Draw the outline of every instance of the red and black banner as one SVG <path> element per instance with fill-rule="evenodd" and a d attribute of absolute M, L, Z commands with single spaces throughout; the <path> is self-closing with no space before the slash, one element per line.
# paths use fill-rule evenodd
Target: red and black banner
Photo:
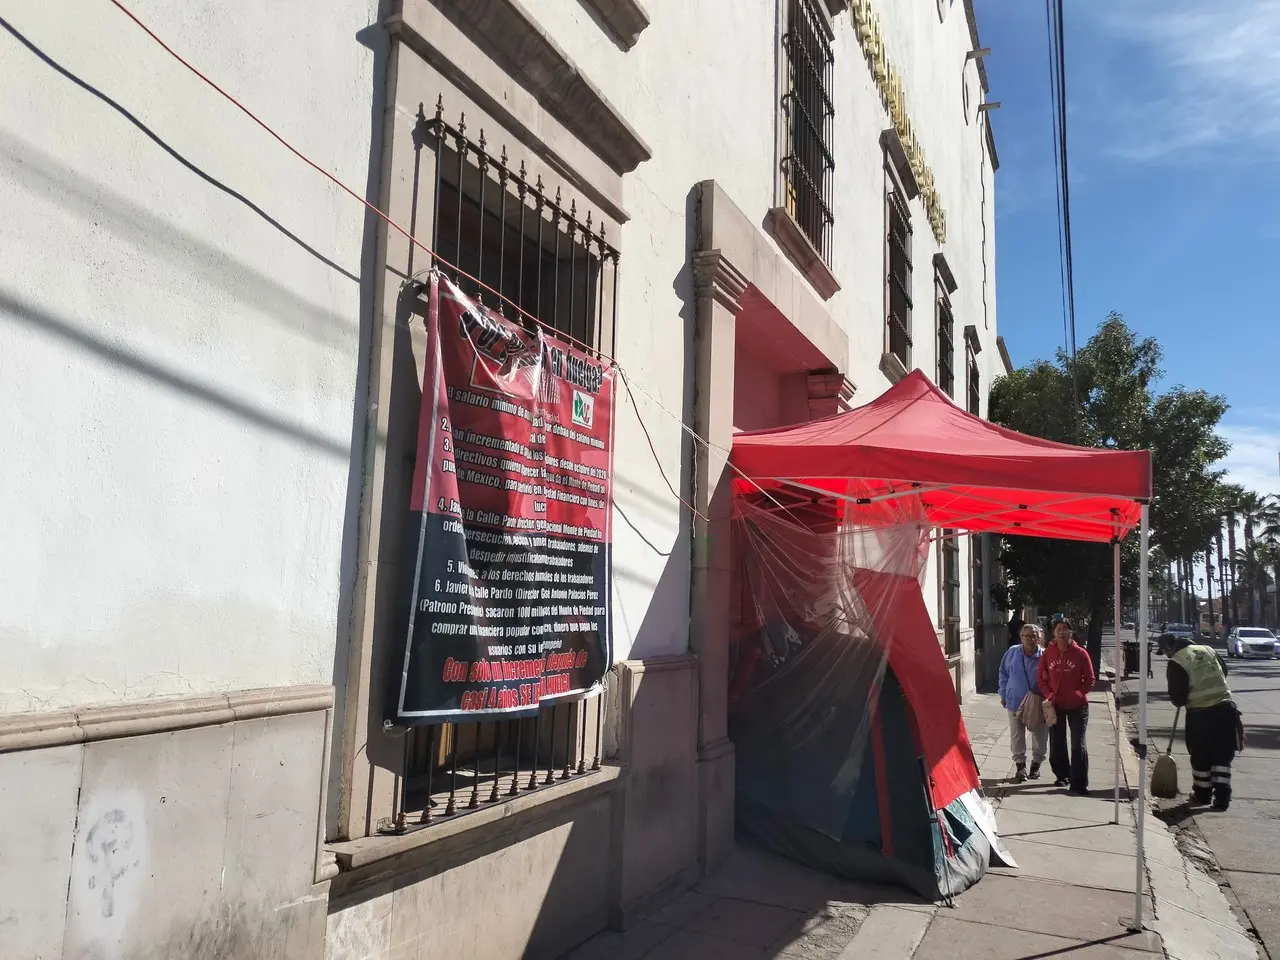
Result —
<path fill-rule="evenodd" d="M 525 329 L 471 300 L 447 279 L 433 273 L 429 289 L 428 344 L 411 508 L 417 548 L 403 659 L 387 716 L 403 725 L 535 712 L 541 701 L 574 699 L 598 692 L 612 660 L 610 595 L 615 369 L 550 334 Z"/>

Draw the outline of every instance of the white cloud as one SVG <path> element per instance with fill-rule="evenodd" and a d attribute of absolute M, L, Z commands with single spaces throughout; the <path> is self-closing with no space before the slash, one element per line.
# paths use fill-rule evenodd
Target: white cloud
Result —
<path fill-rule="evenodd" d="M 1262 494 L 1280 492 L 1280 416 L 1265 414 L 1245 420 L 1234 418 L 1229 414 L 1220 427 L 1219 433 L 1232 444 L 1232 448 L 1223 464 L 1228 473 L 1227 479 Z"/>
<path fill-rule="evenodd" d="M 1139 76 L 1113 79 L 1106 112 L 1116 127 L 1113 150 L 1132 159 L 1186 158 L 1207 149 L 1225 148 L 1265 153 L 1267 160 L 1280 155 L 1280 0 L 1124 0 L 1102 12 L 1095 7 L 1095 22 L 1111 37 L 1139 46 L 1151 71 L 1142 71 L 1141 60 L 1120 59 Z"/>

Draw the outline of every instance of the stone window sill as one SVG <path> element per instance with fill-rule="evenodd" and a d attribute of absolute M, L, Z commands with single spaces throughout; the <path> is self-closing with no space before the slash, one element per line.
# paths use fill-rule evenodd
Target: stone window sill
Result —
<path fill-rule="evenodd" d="M 798 223 L 784 207 L 775 207 L 768 212 L 767 219 L 771 232 L 781 248 L 823 300 L 828 300 L 842 288 L 817 250 L 806 236 Z"/>
<path fill-rule="evenodd" d="M 499 840 L 517 829 L 527 829 L 539 820 L 552 817 L 569 807 L 611 794 L 621 788 L 625 775 L 623 767 L 605 764 L 599 771 L 449 819 L 414 828 L 397 835 L 379 835 L 327 844 L 324 850 L 336 860 L 339 873 L 334 882 L 337 891 L 342 894 L 412 869 L 419 869 L 431 861 L 445 859 Z"/>
<path fill-rule="evenodd" d="M 880 370 L 892 384 L 896 384 L 907 376 L 909 372 L 896 354 L 886 351 L 882 356 L 880 363 Z"/>

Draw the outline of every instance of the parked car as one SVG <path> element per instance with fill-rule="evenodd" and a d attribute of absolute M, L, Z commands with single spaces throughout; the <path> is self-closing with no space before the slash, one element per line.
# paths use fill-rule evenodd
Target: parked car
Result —
<path fill-rule="evenodd" d="M 1228 656 L 1234 658 L 1259 658 L 1274 659 L 1280 656 L 1280 643 L 1270 629 L 1254 627 L 1235 627 L 1230 633 L 1227 644 Z"/>
<path fill-rule="evenodd" d="M 1168 623 L 1164 625 L 1162 632 L 1167 633 L 1177 638 L 1194 641 L 1196 638 L 1196 632 L 1194 626 L 1190 624 L 1174 623 Z"/>

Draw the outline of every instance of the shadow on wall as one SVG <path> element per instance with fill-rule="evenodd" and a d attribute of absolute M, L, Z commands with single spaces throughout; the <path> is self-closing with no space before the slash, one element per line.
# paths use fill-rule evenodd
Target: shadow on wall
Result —
<path fill-rule="evenodd" d="M 684 427 L 693 423 L 696 334 L 696 297 L 692 264 L 700 199 L 696 186 L 685 198 L 684 255 L 681 266 L 672 281 L 672 289 L 682 305 L 677 314 L 683 358 L 681 401 L 678 412 L 682 418 L 679 465 L 674 469 L 658 460 L 656 454 L 649 453 L 662 484 L 647 489 L 633 484 L 629 496 L 657 510 L 669 510 L 677 497 L 677 535 L 668 549 L 663 549 L 615 502 L 615 516 L 636 535 L 644 548 L 665 559 L 664 567 L 656 582 L 644 579 L 616 563 L 614 576 L 652 589 L 652 596 L 639 625 L 624 624 L 633 637 L 627 659 L 637 660 L 687 652 L 690 609 L 690 572 L 693 517 L 689 504 L 693 502 L 698 443 Z M 674 428 L 670 416 L 637 390 L 622 405 L 631 408 L 619 415 L 636 417 L 645 442 L 640 451 L 654 449 L 652 433 L 659 424 L 664 431 Z M 627 370 L 627 354 L 627 324 L 640 322 L 635 313 L 627 314 L 624 304 L 620 309 L 620 347 L 615 347 L 618 361 Z M 626 616 L 615 599 L 616 617 Z M 628 389 L 620 383 L 624 395 Z"/>
<path fill-rule="evenodd" d="M 501 834 L 449 844 L 449 850 L 423 849 L 421 856 L 405 855 L 393 877 L 343 891 L 336 882 L 329 904 L 327 955 L 336 960 L 363 960 L 368 956 L 448 956 L 464 960 L 495 957 L 552 960 L 608 924 L 611 877 L 613 795 L 596 795 L 593 801 L 543 807 L 546 812 L 536 820 L 525 819 Z M 447 904 L 467 904 L 465 912 L 441 913 Z"/>
<path fill-rule="evenodd" d="M 210 175 L 171 146 L 124 106 L 53 59 L 5 19 L 0 17 L 0 28 L 7 32 L 31 53 L 60 75 L 111 108 L 168 155 L 200 179 L 241 203 L 266 222 L 315 258 L 351 281 L 356 282 L 359 278 L 311 246 L 247 197 Z M 166 223 L 162 229 L 167 232 L 172 228 Z"/>
<path fill-rule="evenodd" d="M 368 414 L 369 358 L 375 302 L 378 219 L 371 211 L 366 213 L 359 275 L 344 267 L 301 238 L 251 198 L 213 177 L 140 120 L 129 108 L 53 59 L 8 21 L 0 17 L 0 28 L 49 69 L 116 113 L 167 156 L 205 184 L 229 196 L 342 279 L 359 285 L 358 351 L 349 359 L 355 366 L 355 389 L 349 434 L 341 438 L 306 427 L 233 394 L 129 350 L 0 287 L 0 320 L 26 325 L 189 398 L 236 417 L 286 441 L 299 444 L 349 464 L 340 561 L 340 577 L 333 678 L 336 685 L 334 735 L 335 752 L 342 729 L 352 598 L 357 569 L 357 544 Z M 352 321 L 306 299 L 260 271 L 103 186 L 94 183 L 37 148 L 9 135 L 0 137 L 0 169 L 9 178 L 80 217 L 106 221 L 112 233 L 169 259 L 179 270 L 238 299 L 251 300 L 270 320 L 297 329 L 318 344 L 349 352 L 353 327 Z M 356 35 L 373 53 L 372 129 L 365 197 L 377 203 L 381 162 L 381 122 L 385 104 L 387 37 L 382 27 L 369 27 Z M 392 10 L 391 0 L 382 0 L 379 21 Z M 336 804 L 330 804 L 329 827 L 336 823 Z M 340 763 L 331 765 L 332 777 L 340 776 Z"/>
<path fill-rule="evenodd" d="M 104 219 L 112 231 L 172 260 L 181 269 L 242 299 L 251 295 L 278 322 L 297 316 L 305 333 L 320 343 L 345 344 L 341 318 L 300 297 L 270 277 L 229 257 L 226 253 L 104 187 L 86 181 L 83 175 L 19 138 L 0 136 L 0 166 L 7 178 L 60 205 L 78 217 Z M 193 379 L 187 374 L 141 356 L 1 287 L 0 314 L 12 322 L 29 326 L 158 384 L 250 423 L 287 441 L 295 442 L 336 458 L 349 459 L 350 447 L 338 439 L 293 423 L 240 397 Z M 355 283 L 358 278 L 296 235 L 249 198 L 208 174 L 151 130 L 127 108 L 53 59 L 4 18 L 0 18 L 0 28 L 50 69 L 113 110 L 171 158 L 207 184 L 228 195 L 337 274 Z"/>

